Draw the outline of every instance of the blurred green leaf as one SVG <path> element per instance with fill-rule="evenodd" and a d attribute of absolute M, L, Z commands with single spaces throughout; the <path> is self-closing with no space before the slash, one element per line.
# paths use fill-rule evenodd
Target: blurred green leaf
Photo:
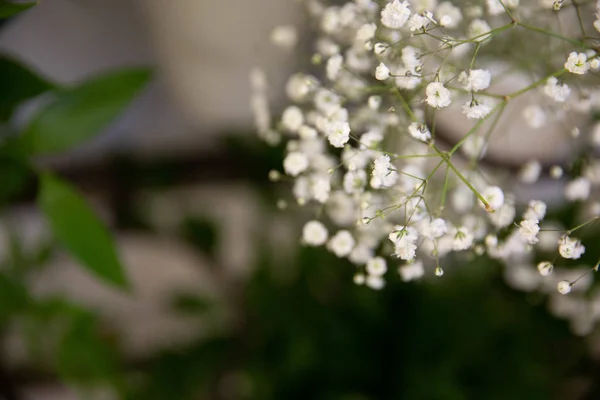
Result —
<path fill-rule="evenodd" d="M 29 300 L 29 297 L 25 288 L 22 284 L 8 278 L 7 276 L 0 274 L 0 322 L 4 322 L 5 319 L 16 313 L 19 313 L 27 304 Z"/>
<path fill-rule="evenodd" d="M 53 84 L 49 82 L 19 62 L 3 56 L 0 56 L 0 79 L 2 90 L 2 96 L 0 96 L 0 121 L 4 121 L 8 120 L 15 108 L 24 101 L 54 88 Z M 2 12 L 2 8 L 4 3 L 0 0 L 0 17 Z"/>
<path fill-rule="evenodd" d="M 75 257 L 79 259 L 88 269 L 107 282 L 122 288 L 126 288 L 128 284 L 121 264 L 117 255 L 113 241 L 107 229 L 101 222 L 83 198 L 71 185 L 48 173 L 43 173 L 40 177 L 40 187 L 38 195 L 38 203 L 48 220 L 51 228 L 55 235 Z"/>
<path fill-rule="evenodd" d="M 23 3 L 23 2 L 19 3 L 15 3 L 7 0 L 0 0 L 0 19 L 7 18 L 26 10 L 36 5 L 37 5 L 37 1 Z"/>
<path fill-rule="evenodd" d="M 152 74 L 145 68 L 136 68 L 109 72 L 95 77 L 72 89 L 58 93 L 55 100 L 39 112 L 25 132 L 23 139 L 33 154 L 54 153 L 64 151 L 82 143 L 96 135 L 120 114 L 145 85 Z"/>
<path fill-rule="evenodd" d="M 112 382 L 118 380 L 118 358 L 116 352 L 105 341 L 101 340 L 97 319 L 89 313 L 82 312 L 74 317 L 67 332 L 62 339 L 59 345 L 58 362 L 58 371 L 65 380 L 81 383 Z"/>

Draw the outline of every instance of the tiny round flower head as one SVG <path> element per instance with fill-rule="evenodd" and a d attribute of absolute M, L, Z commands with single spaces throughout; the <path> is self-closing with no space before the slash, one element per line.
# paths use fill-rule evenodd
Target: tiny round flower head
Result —
<path fill-rule="evenodd" d="M 490 38 L 492 34 L 485 34 L 491 31 L 491 28 L 487 22 L 483 20 L 479 19 L 474 19 L 471 23 L 468 28 L 468 37 L 478 42 L 482 42 Z"/>
<path fill-rule="evenodd" d="M 278 26 L 273 29 L 271 33 L 271 41 L 276 45 L 282 48 L 287 49 L 294 48 L 298 40 L 297 32 L 294 26 L 288 25 L 284 26 Z"/>
<path fill-rule="evenodd" d="M 430 82 L 426 88 L 426 100 L 428 104 L 432 107 L 437 108 L 443 108 L 448 106 L 451 102 L 450 91 L 440 82 Z"/>
<path fill-rule="evenodd" d="M 356 273 L 353 278 L 354 283 L 357 285 L 362 285 L 364 284 L 366 279 L 364 274 L 360 273 Z"/>
<path fill-rule="evenodd" d="M 373 95 L 368 98 L 368 105 L 370 109 L 375 111 L 378 110 L 381 105 L 382 101 L 382 100 L 381 96 L 379 96 Z"/>
<path fill-rule="evenodd" d="M 357 30 L 356 37 L 356 41 L 364 43 L 374 38 L 377 29 L 377 25 L 373 23 L 368 23 L 363 25 Z"/>
<path fill-rule="evenodd" d="M 563 175 L 563 170 L 561 166 L 555 165 L 556 166 L 552 166 L 550 170 L 550 176 L 554 179 L 560 179 Z"/>
<path fill-rule="evenodd" d="M 546 94 L 557 102 L 565 102 L 571 93 L 570 88 L 565 83 L 559 82 L 556 77 L 549 77 L 546 84 L 544 90 Z"/>
<path fill-rule="evenodd" d="M 465 227 L 456 228 L 453 236 L 452 249 L 455 251 L 468 250 L 473 244 L 474 239 L 473 235 L 469 229 Z"/>
<path fill-rule="evenodd" d="M 584 74 L 590 69 L 590 65 L 587 61 L 587 57 L 585 53 L 571 52 L 568 57 L 567 61 L 565 62 L 564 67 L 570 72 L 576 74 Z"/>
<path fill-rule="evenodd" d="M 343 56 L 339 54 L 335 54 L 327 60 L 326 70 L 327 78 L 332 81 L 336 80 L 341 70 L 343 62 Z"/>
<path fill-rule="evenodd" d="M 300 108 L 296 106 L 288 106 L 284 111 L 282 115 L 282 125 L 288 130 L 292 132 L 296 132 L 304 123 L 304 117 L 302 112 Z"/>
<path fill-rule="evenodd" d="M 385 282 L 381 276 L 372 275 L 368 275 L 365 282 L 368 287 L 374 290 L 380 290 L 385 286 Z"/>
<path fill-rule="evenodd" d="M 546 204 L 544 202 L 537 200 L 530 200 L 528 208 L 524 215 L 525 220 L 526 219 L 536 220 L 541 221 L 545 217 L 547 208 Z"/>
<path fill-rule="evenodd" d="M 463 84 L 465 90 L 475 92 L 489 88 L 491 78 L 491 74 L 488 70 L 478 69 L 466 71 L 461 72 L 458 78 L 460 83 Z"/>
<path fill-rule="evenodd" d="M 540 262 L 537 266 L 537 268 L 539 272 L 542 276 L 548 276 L 552 273 L 553 269 L 553 265 L 551 262 L 547 261 L 542 261 L 544 262 Z"/>
<path fill-rule="evenodd" d="M 437 6 L 435 13 L 435 17 L 440 21 L 440 25 L 451 29 L 456 28 L 461 21 L 463 17 L 460 9 L 448 1 L 444 1 Z"/>
<path fill-rule="evenodd" d="M 559 253 L 563 258 L 570 259 L 579 259 L 584 252 L 585 254 L 585 248 L 580 241 L 575 238 L 571 238 L 566 236 L 560 240 L 559 247 Z"/>
<path fill-rule="evenodd" d="M 390 71 L 388 67 L 382 62 L 376 67 L 375 74 L 376 79 L 382 81 L 382 80 L 386 80 L 390 75 Z"/>
<path fill-rule="evenodd" d="M 519 231 L 520 236 L 530 244 L 536 244 L 539 240 L 537 237 L 537 235 L 540 230 L 537 220 L 527 219 L 522 221 L 521 220 Z"/>
<path fill-rule="evenodd" d="M 381 257 L 374 257 L 368 261 L 366 266 L 366 270 L 369 275 L 380 276 L 384 275 L 387 270 L 387 265 L 385 260 Z"/>
<path fill-rule="evenodd" d="M 297 176 L 308 168 L 309 164 L 308 157 L 304 153 L 300 152 L 290 152 L 285 158 L 283 164 L 284 169 L 287 174 L 291 176 Z"/>
<path fill-rule="evenodd" d="M 570 201 L 585 200 L 589 198 L 591 187 L 591 183 L 587 178 L 583 177 L 579 177 L 571 181 L 566 185 L 565 190 L 565 198 Z"/>
<path fill-rule="evenodd" d="M 398 29 L 402 27 L 407 21 L 410 15 L 409 2 L 401 2 L 398 0 L 394 0 L 386 5 L 381 12 L 381 23 L 386 27 L 392 29 Z"/>
<path fill-rule="evenodd" d="M 409 126 L 408 130 L 410 135 L 415 139 L 425 142 L 429 141 L 431 138 L 431 134 L 427 126 L 423 124 L 416 122 L 412 122 Z"/>
<path fill-rule="evenodd" d="M 433 14 L 428 11 L 423 11 L 425 12 L 416 13 L 411 16 L 408 22 L 408 26 L 410 31 L 412 32 L 426 28 L 431 22 L 435 23 L 436 22 L 433 18 Z"/>
<path fill-rule="evenodd" d="M 406 282 L 414 280 L 421 278 L 424 274 L 424 268 L 422 262 L 416 260 L 415 262 L 408 264 L 403 265 L 398 268 L 398 271 L 401 277 L 402 281 Z"/>
<path fill-rule="evenodd" d="M 436 267 L 435 270 L 435 275 L 438 277 L 440 277 L 444 275 L 444 270 L 440 267 Z"/>
<path fill-rule="evenodd" d="M 306 223 L 303 228 L 302 241 L 306 244 L 312 246 L 319 246 L 324 244 L 327 240 L 328 236 L 328 232 L 325 226 L 321 222 L 313 220 Z"/>
<path fill-rule="evenodd" d="M 481 119 L 486 117 L 491 111 L 491 107 L 482 101 L 472 100 L 474 101 L 467 101 L 462 107 L 463 114 L 464 114 L 470 119 Z"/>
<path fill-rule="evenodd" d="M 540 175 L 542 167 L 540 163 L 536 160 L 532 160 L 523 166 L 519 173 L 519 177 L 520 181 L 524 183 L 529 184 L 535 183 L 538 179 Z"/>
<path fill-rule="evenodd" d="M 565 295 L 571 292 L 572 286 L 570 282 L 566 280 L 561 280 L 563 281 L 558 282 L 557 287 L 558 292 L 561 294 Z"/>
<path fill-rule="evenodd" d="M 499 209 L 504 203 L 504 194 L 501 188 L 494 186 L 490 186 L 481 192 L 483 198 L 487 201 L 490 207 L 494 210 Z"/>
<path fill-rule="evenodd" d="M 353 249 L 355 245 L 355 241 L 349 231 L 345 230 L 341 230 L 336 233 L 329 241 L 327 245 L 328 249 L 332 252 L 338 257 L 345 257 L 349 255 Z"/>
<path fill-rule="evenodd" d="M 348 142 L 349 138 L 350 131 L 350 127 L 348 122 L 340 121 L 335 121 L 327 124 L 326 129 L 326 134 L 330 144 L 335 147 L 340 148 L 344 147 L 344 144 Z"/>

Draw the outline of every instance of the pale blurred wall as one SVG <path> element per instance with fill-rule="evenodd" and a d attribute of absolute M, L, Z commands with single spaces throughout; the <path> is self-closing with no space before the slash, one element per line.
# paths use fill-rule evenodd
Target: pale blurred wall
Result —
<path fill-rule="evenodd" d="M 270 30 L 277 24 L 298 22 L 299 1 L 291 0 L 47 0 L 10 22 L 0 33 L 0 52 L 10 53 L 59 82 L 72 83 L 109 68 L 136 65 L 154 65 L 159 72 L 147 94 L 134 105 L 130 112 L 94 143 L 94 147 L 85 146 L 80 152 L 86 160 L 110 148 L 131 148 L 140 153 L 195 151 L 215 145 L 215 136 L 224 131 L 250 131 L 252 122 L 249 106 L 248 73 L 253 66 L 277 65 L 269 71 L 274 93 L 282 93 L 281 84 L 292 69 L 295 57 L 282 53 L 268 42 Z"/>

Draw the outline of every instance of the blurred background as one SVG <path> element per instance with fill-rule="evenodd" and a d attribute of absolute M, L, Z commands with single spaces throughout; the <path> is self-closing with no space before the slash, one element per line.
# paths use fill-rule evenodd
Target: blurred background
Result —
<path fill-rule="evenodd" d="M 298 246 L 303 216 L 276 208 L 278 199 L 289 198 L 286 187 L 268 182 L 268 171 L 281 168 L 282 148 L 268 146 L 257 139 L 252 127 L 248 73 L 255 65 L 268 69 L 274 110 L 284 107 L 283 84 L 306 51 L 287 52 L 270 45 L 268 38 L 274 25 L 291 24 L 300 27 L 300 38 L 306 36 L 298 2 L 275 0 L 47 0 L 24 12 L 3 20 L 0 26 L 0 53 L 58 85 L 75 85 L 104 72 L 133 67 L 152 67 L 152 78 L 126 110 L 97 136 L 75 149 L 37 159 L 35 164 L 54 171 L 77 186 L 112 231 L 132 289 L 125 293 L 95 278 L 58 246 L 35 202 L 36 180 L 28 175 L 14 195 L 2 199 L 0 242 L 0 400 L 135 399 L 316 399 L 347 400 L 392 399 L 600 399 L 600 334 L 592 328 L 582 331 L 557 316 L 565 306 L 516 284 L 507 286 L 501 266 L 484 257 L 447 262 L 443 278 L 407 284 L 394 277 L 380 293 L 352 283 L 354 267 L 322 250 Z M 22 103 L 6 125 L 20 127 L 44 99 Z M 598 259 L 597 235 L 588 234 L 588 259 Z M 566 209 L 555 218 L 569 218 L 573 210 Z"/>

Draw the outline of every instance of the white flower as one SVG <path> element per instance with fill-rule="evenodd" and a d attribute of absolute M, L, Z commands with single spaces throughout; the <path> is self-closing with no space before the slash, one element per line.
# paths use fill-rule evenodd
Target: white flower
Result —
<path fill-rule="evenodd" d="M 585 200 L 589 198 L 591 188 L 591 184 L 588 178 L 583 177 L 579 177 L 569 182 L 565 187 L 565 198 L 570 201 Z"/>
<path fill-rule="evenodd" d="M 370 109 L 375 111 L 378 110 L 381 105 L 382 101 L 382 97 L 380 96 L 373 95 L 368 98 L 368 105 Z"/>
<path fill-rule="evenodd" d="M 585 254 L 585 246 L 582 245 L 580 241 L 575 238 L 571 238 L 565 235 L 560 241 L 559 248 L 559 253 L 563 258 L 570 259 L 579 259 L 584 252 Z"/>
<path fill-rule="evenodd" d="M 570 88 L 564 83 L 559 82 L 556 77 L 549 77 L 546 84 L 544 90 L 547 95 L 553 99 L 558 102 L 564 102 L 569 96 L 571 92 Z"/>
<path fill-rule="evenodd" d="M 537 237 L 537 235 L 540 230 L 539 224 L 538 226 L 539 221 L 530 219 L 526 219 L 521 221 L 519 231 L 520 236 L 530 244 L 536 244 L 539 240 Z"/>
<path fill-rule="evenodd" d="M 312 178 L 310 184 L 310 190 L 313 198 L 321 203 L 325 203 L 329 198 L 330 193 L 331 189 L 331 185 L 330 180 L 328 175 L 318 175 L 313 177 Z"/>
<path fill-rule="evenodd" d="M 368 41 L 374 38 L 377 29 L 377 25 L 373 23 L 368 23 L 363 25 L 357 30 L 356 37 L 356 41 L 359 42 L 363 43 Z"/>
<path fill-rule="evenodd" d="M 553 265 L 552 263 L 548 261 L 543 261 L 545 262 L 540 262 L 537 266 L 537 268 L 539 272 L 542 276 L 548 276 L 552 273 L 553 269 Z"/>
<path fill-rule="evenodd" d="M 327 245 L 328 249 L 332 252 L 338 257 L 344 257 L 348 256 L 351 252 L 355 245 L 355 241 L 349 231 L 345 230 L 340 230 L 331 238 Z"/>
<path fill-rule="evenodd" d="M 429 222 L 429 219 L 424 219 L 420 226 L 422 235 L 431 239 L 435 239 L 440 237 L 447 233 L 448 230 L 447 225 L 445 220 L 441 218 L 437 218 Z"/>
<path fill-rule="evenodd" d="M 327 124 L 325 132 L 330 144 L 335 147 L 340 148 L 344 147 L 344 144 L 348 142 L 349 138 L 350 131 L 350 127 L 348 122 L 340 121 L 335 121 Z"/>
<path fill-rule="evenodd" d="M 422 262 L 416 260 L 415 262 L 408 264 L 403 265 L 398 268 L 398 271 L 403 281 L 406 282 L 414 280 L 421 278 L 424 274 L 424 268 Z"/>
<path fill-rule="evenodd" d="M 365 275 L 361 273 L 356 273 L 353 278 L 354 283 L 357 285 L 363 285 L 365 282 Z"/>
<path fill-rule="evenodd" d="M 402 235 L 399 239 L 395 241 L 395 250 L 394 255 L 399 258 L 405 260 L 409 261 L 413 259 L 416 255 L 416 251 L 417 245 L 416 247 L 415 239 L 407 235 Z"/>
<path fill-rule="evenodd" d="M 343 58 L 341 54 L 336 54 L 329 58 L 327 62 L 326 69 L 327 78 L 333 81 L 337 79 L 343 63 Z"/>
<path fill-rule="evenodd" d="M 361 193 L 363 190 L 367 180 L 367 173 L 363 170 L 356 170 L 354 171 L 348 171 L 344 176 L 343 184 L 344 190 L 347 194 Z"/>
<path fill-rule="evenodd" d="M 296 132 L 304 123 L 304 117 L 301 109 L 295 106 L 288 106 L 284 111 L 282 115 L 282 125 L 288 130 L 292 132 Z"/>
<path fill-rule="evenodd" d="M 494 210 L 496 210 L 501 207 L 504 203 L 504 194 L 501 188 L 494 186 L 490 186 L 485 188 L 481 193 L 482 197 L 487 201 L 490 207 Z"/>
<path fill-rule="evenodd" d="M 568 57 L 567 61 L 565 62 L 564 67 L 570 72 L 576 74 L 584 74 L 590 69 L 590 65 L 587 61 L 587 57 L 585 53 L 571 52 Z"/>
<path fill-rule="evenodd" d="M 523 110 L 522 114 L 529 126 L 535 129 L 541 127 L 545 124 L 546 120 L 546 115 L 542 109 L 539 105 L 529 105 Z"/>
<path fill-rule="evenodd" d="M 375 130 L 370 130 L 372 131 L 367 132 L 360 137 L 360 150 L 369 149 L 373 149 L 377 147 L 383 139 L 383 135 L 379 131 Z"/>
<path fill-rule="evenodd" d="M 374 255 L 372 249 L 363 243 L 358 243 L 360 244 L 356 245 L 348 257 L 351 262 L 357 265 L 363 265 L 367 263 Z"/>
<path fill-rule="evenodd" d="M 524 218 L 527 219 L 541 221 L 545 216 L 547 208 L 546 204 L 544 202 L 537 200 L 530 200 L 528 208 L 524 214 Z"/>
<path fill-rule="evenodd" d="M 324 244 L 327 240 L 328 236 L 328 232 L 325 226 L 321 222 L 313 220 L 306 223 L 303 228 L 303 232 L 302 239 L 305 244 L 312 246 L 319 246 Z"/>
<path fill-rule="evenodd" d="M 482 42 L 490 38 L 492 34 L 485 34 L 491 31 L 490 27 L 486 21 L 480 19 L 476 19 L 471 22 L 468 28 L 468 36 L 469 38 L 479 42 Z"/>
<path fill-rule="evenodd" d="M 535 183 L 538 179 L 542 168 L 540 163 L 536 160 L 532 160 L 523 166 L 519 173 L 519 178 L 523 183 L 530 184 Z"/>
<path fill-rule="evenodd" d="M 494 213 L 488 213 L 488 217 L 493 225 L 499 228 L 503 228 L 507 226 L 513 222 L 516 212 L 514 205 L 509 203 L 505 202 L 502 206 L 496 209 Z"/>
<path fill-rule="evenodd" d="M 380 81 L 385 80 L 390 77 L 390 71 L 388 67 L 382 62 L 376 67 L 375 72 L 375 78 Z"/>
<path fill-rule="evenodd" d="M 431 139 L 431 134 L 427 126 L 424 124 L 414 122 L 409 125 L 408 130 L 410 134 L 413 138 L 421 141 L 426 142 Z"/>
<path fill-rule="evenodd" d="M 446 27 L 451 28 L 456 28 L 462 20 L 462 15 L 461 10 L 450 2 L 446 1 L 439 4 L 435 12 L 436 18 L 440 21 L 440 25 Z"/>
<path fill-rule="evenodd" d="M 405 24 L 408 19 L 410 15 L 410 11 L 408 2 L 401 2 L 398 0 L 394 0 L 393 2 L 386 4 L 386 5 L 381 12 L 381 23 L 385 26 L 392 29 L 399 29 Z"/>
<path fill-rule="evenodd" d="M 297 176 L 308 168 L 309 162 L 308 157 L 304 153 L 300 152 L 290 152 L 285 158 L 283 164 L 284 169 L 287 174 L 291 176 Z"/>
<path fill-rule="evenodd" d="M 433 18 L 433 14 L 428 11 L 424 11 L 426 12 L 416 13 L 412 15 L 408 22 L 409 30 L 412 32 L 425 28 L 429 23 L 437 23 Z"/>
<path fill-rule="evenodd" d="M 388 155 L 382 154 L 377 157 L 374 161 L 374 167 L 372 173 L 372 178 L 370 182 L 371 187 L 376 189 L 384 187 L 389 187 L 395 184 L 398 176 L 397 172 L 393 168 L 391 164 L 390 159 Z"/>
<path fill-rule="evenodd" d="M 570 282 L 566 280 L 561 280 L 563 281 L 558 282 L 557 287 L 558 292 L 561 294 L 565 295 L 571 292 L 571 286 L 572 286 Z"/>
<path fill-rule="evenodd" d="M 366 265 L 366 270 L 369 275 L 380 276 L 384 275 L 387 270 L 387 265 L 385 259 L 381 257 L 374 257 L 369 260 Z"/>
<path fill-rule="evenodd" d="M 271 41 L 276 45 L 282 48 L 289 49 L 293 48 L 296 45 L 298 38 L 297 32 L 294 26 L 285 25 L 287 26 L 278 26 L 273 29 L 271 33 Z"/>
<path fill-rule="evenodd" d="M 368 287 L 374 290 L 378 290 L 382 289 L 385 285 L 385 281 L 379 276 L 372 275 L 368 275 L 365 282 Z"/>
<path fill-rule="evenodd" d="M 481 119 L 486 117 L 491 111 L 491 107 L 482 101 L 472 100 L 474 101 L 468 101 L 462 105 L 462 110 L 465 115 L 470 119 Z"/>
<path fill-rule="evenodd" d="M 474 238 L 472 234 L 469 229 L 463 226 L 454 230 L 452 248 L 455 251 L 467 250 L 472 246 Z"/>
<path fill-rule="evenodd" d="M 490 72 L 488 70 L 478 69 L 473 69 L 475 70 L 464 71 L 460 73 L 458 78 L 460 83 L 464 84 L 464 90 L 476 92 L 488 88 L 490 84 L 491 76 Z"/>
<path fill-rule="evenodd" d="M 447 107 L 451 102 L 450 91 L 446 88 L 445 88 L 441 82 L 430 82 L 426 88 L 426 100 L 428 104 L 432 107 L 436 108 L 440 108 Z"/>

